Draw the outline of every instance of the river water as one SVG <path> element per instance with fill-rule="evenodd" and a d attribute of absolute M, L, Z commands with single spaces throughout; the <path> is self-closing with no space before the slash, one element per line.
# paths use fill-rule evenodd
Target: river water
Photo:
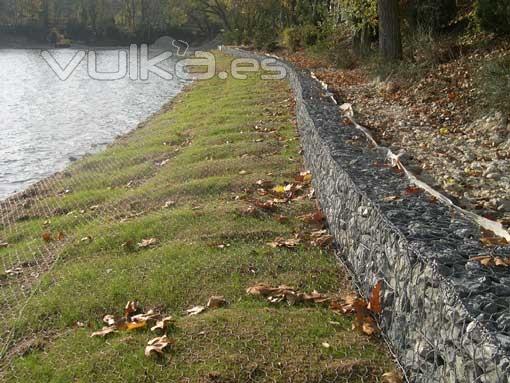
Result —
<path fill-rule="evenodd" d="M 127 132 L 158 110 L 181 90 L 186 82 L 175 77 L 171 81 L 151 74 L 148 80 L 131 80 L 128 76 L 119 80 L 96 80 L 91 78 L 87 60 L 83 60 L 67 80 L 62 81 L 43 58 L 40 50 L 0 49 L 0 200 L 66 167 L 70 161 L 87 153 L 98 151 L 118 136 Z M 103 72 L 115 71 L 119 65 L 118 52 L 111 50 L 97 51 L 97 70 Z M 78 51 L 67 49 L 51 52 L 56 62 L 65 68 Z M 163 65 L 171 69 L 176 63 L 169 58 Z"/>

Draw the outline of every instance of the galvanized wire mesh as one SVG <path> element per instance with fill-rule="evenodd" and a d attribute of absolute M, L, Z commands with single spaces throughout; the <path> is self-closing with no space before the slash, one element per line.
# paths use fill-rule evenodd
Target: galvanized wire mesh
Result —
<path fill-rule="evenodd" d="M 119 140 L 103 153 L 80 160 L 66 170 L 0 203 L 0 238 L 9 244 L 0 249 L 0 319 L 2 380 L 26 382 L 31 380 L 97 382 L 107 381 L 246 382 L 383 382 L 383 374 L 396 368 L 381 342 L 351 330 L 352 317 L 335 314 L 327 305 L 274 303 L 247 296 L 245 289 L 258 282 L 292 285 L 299 292 L 345 295 L 350 290 L 345 271 L 335 260 L 333 252 L 309 243 L 309 232 L 323 228 L 301 222 L 297 216 L 317 211 L 310 184 L 299 184 L 294 199 L 279 202 L 268 209 L 260 202 L 272 188 L 261 189 L 260 180 L 270 180 L 274 186 L 293 185 L 302 168 L 297 155 L 298 141 L 290 120 L 294 106 L 289 89 L 279 83 L 247 82 L 242 88 L 212 81 L 209 86 L 238 102 L 224 114 L 217 112 L 215 127 L 199 126 L 200 115 L 193 120 L 181 119 L 174 128 L 174 116 L 162 114 L 150 123 L 149 129 L 142 128 Z M 122 320 L 125 301 L 140 300 L 140 313 L 152 312 L 175 317 L 167 332 L 172 345 L 159 359 L 143 355 L 149 339 L 155 336 L 149 329 L 130 332 L 119 326 L 117 332 L 104 339 L 89 336 L 103 327 L 103 317 L 108 314 Z M 186 316 L 186 309 L 203 304 L 214 294 L 223 294 L 230 305 L 222 310 L 209 310 L 202 315 Z M 302 233 L 300 246 L 267 246 L 270 241 L 297 240 L 296 233 Z M 193 99 L 189 102 L 203 102 L 204 113 L 216 113 L 210 101 Z M 260 95 L 266 100 L 263 108 L 252 108 L 252 97 Z M 237 108 L 244 106 L 244 115 L 238 120 Z"/>

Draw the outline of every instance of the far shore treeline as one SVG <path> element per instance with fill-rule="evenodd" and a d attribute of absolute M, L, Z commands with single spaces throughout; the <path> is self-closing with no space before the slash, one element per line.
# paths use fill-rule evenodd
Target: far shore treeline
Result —
<path fill-rule="evenodd" d="M 58 37 L 85 43 L 113 43 L 149 42 L 166 35 L 187 40 L 193 43 L 210 40 L 221 34 L 225 43 L 253 45 L 257 48 L 271 50 L 282 44 L 290 50 L 308 46 L 320 46 L 326 51 L 339 52 L 347 39 L 355 53 L 361 54 L 375 47 L 381 50 L 386 57 L 399 59 L 402 55 L 402 36 L 418 31 L 425 31 L 433 35 L 474 28 L 498 34 L 508 34 L 510 30 L 510 2 L 506 0 L 0 0 L 0 36 L 22 36 L 34 41 L 53 42 Z"/>

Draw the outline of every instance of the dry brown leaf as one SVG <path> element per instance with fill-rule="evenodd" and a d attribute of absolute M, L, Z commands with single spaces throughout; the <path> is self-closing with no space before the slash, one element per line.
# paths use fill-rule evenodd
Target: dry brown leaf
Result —
<path fill-rule="evenodd" d="M 161 318 L 161 314 L 157 313 L 154 312 L 154 310 L 150 310 L 145 313 L 138 314 L 131 317 L 131 321 L 138 321 L 136 322 L 145 321 L 147 322 L 159 320 Z"/>
<path fill-rule="evenodd" d="M 114 327 L 103 327 L 102 330 L 95 332 L 91 334 L 91 337 L 106 337 L 106 336 L 115 332 L 116 332 L 116 328 Z"/>
<path fill-rule="evenodd" d="M 5 274 L 9 275 L 10 276 L 14 276 L 19 275 L 23 273 L 23 269 L 20 267 L 15 267 L 17 268 L 9 269 L 5 270 Z"/>
<path fill-rule="evenodd" d="M 374 320 L 370 317 L 366 317 L 364 322 L 362 322 L 362 324 L 361 329 L 363 333 L 370 336 L 375 335 L 379 333 L 379 330 Z"/>
<path fill-rule="evenodd" d="M 9 245 L 7 242 L 0 240 L 0 248 L 7 248 Z"/>
<path fill-rule="evenodd" d="M 341 297 L 336 297 L 331 301 L 330 306 L 331 310 L 344 314 L 349 314 L 355 312 L 355 302 L 360 298 L 354 294 L 349 294 Z"/>
<path fill-rule="evenodd" d="M 326 247 L 330 246 L 333 242 L 333 236 L 329 234 L 327 230 L 319 230 L 321 231 L 316 231 L 311 233 L 310 236 L 311 239 L 310 244 L 313 246 L 322 247 Z"/>
<path fill-rule="evenodd" d="M 509 244 L 507 240 L 502 237 L 488 236 L 486 237 L 482 237 L 480 240 L 483 245 L 488 246 L 505 246 Z"/>
<path fill-rule="evenodd" d="M 256 183 L 256 185 L 264 189 L 268 189 L 273 187 L 273 182 L 268 180 L 258 180 Z"/>
<path fill-rule="evenodd" d="M 103 322 L 107 324 L 108 326 L 112 326 L 116 324 L 117 321 L 113 315 L 105 315 L 103 318 Z"/>
<path fill-rule="evenodd" d="M 193 316 L 198 315 L 206 311 L 208 309 L 204 306 L 194 306 L 193 308 L 186 310 L 188 316 Z"/>
<path fill-rule="evenodd" d="M 304 171 L 306 172 L 301 172 L 297 177 L 296 175 L 295 180 L 304 184 L 308 184 L 311 183 L 312 179 L 312 174 L 308 171 Z"/>
<path fill-rule="evenodd" d="M 382 299 L 381 292 L 383 284 L 383 280 L 379 280 L 371 292 L 369 304 L 368 309 L 377 314 L 380 314 L 382 311 Z"/>
<path fill-rule="evenodd" d="M 164 336 L 156 338 L 153 339 L 148 342 L 148 346 L 146 346 L 145 351 L 145 356 L 150 357 L 154 355 L 160 356 L 164 354 L 165 349 L 167 349 L 170 345 L 174 343 L 174 341 L 170 339 L 165 335 Z"/>
<path fill-rule="evenodd" d="M 282 237 L 278 237 L 273 241 L 268 243 L 268 245 L 274 248 L 284 248 L 293 249 L 300 244 L 301 240 L 297 238 L 286 239 Z"/>
<path fill-rule="evenodd" d="M 274 211 L 278 208 L 273 200 L 265 201 L 255 200 L 254 203 L 255 206 L 261 209 L 270 211 Z"/>
<path fill-rule="evenodd" d="M 388 372 L 382 375 L 383 381 L 382 379 L 382 383 L 403 383 L 403 379 L 400 373 L 394 371 L 392 372 Z"/>
<path fill-rule="evenodd" d="M 273 292 L 279 290 L 274 288 L 273 288 L 268 285 L 263 283 L 260 283 L 255 285 L 248 288 L 247 288 L 246 292 L 251 295 L 262 296 L 266 297 L 267 296 L 271 295 Z"/>
<path fill-rule="evenodd" d="M 57 235 L 57 236 L 56 240 L 59 241 L 63 241 L 65 238 L 65 236 L 63 232 L 61 230 Z"/>
<path fill-rule="evenodd" d="M 506 258 L 490 256 L 486 255 L 488 256 L 481 256 L 470 258 L 470 261 L 478 262 L 482 265 L 488 267 L 494 266 L 498 266 L 509 267 L 510 265 L 510 258 Z"/>
<path fill-rule="evenodd" d="M 319 210 L 315 212 L 298 217 L 300 219 L 306 223 L 320 224 L 324 223 L 325 217 L 325 215 Z"/>
<path fill-rule="evenodd" d="M 166 201 L 163 207 L 164 208 L 168 208 L 172 207 L 176 205 L 176 201 L 172 200 L 168 200 L 170 201 Z"/>
<path fill-rule="evenodd" d="M 140 303 L 137 301 L 128 301 L 126 305 L 124 310 L 124 314 L 125 318 L 131 318 L 132 316 L 137 314 L 140 313 L 141 308 L 140 307 Z"/>
<path fill-rule="evenodd" d="M 405 195 L 413 195 L 418 194 L 423 192 L 424 191 L 420 188 L 415 186 L 410 186 L 406 188 L 404 192 Z"/>
<path fill-rule="evenodd" d="M 42 239 L 46 242 L 48 242 L 52 241 L 52 236 L 50 232 L 44 232 L 42 235 Z"/>
<path fill-rule="evenodd" d="M 173 317 L 171 316 L 167 316 L 169 317 L 162 318 L 162 319 L 157 321 L 156 324 L 151 329 L 152 332 L 159 330 L 165 331 L 170 323 L 173 321 Z"/>
<path fill-rule="evenodd" d="M 228 303 L 223 296 L 212 296 L 211 298 L 210 296 L 208 303 L 207 302 L 207 307 L 213 309 L 220 308 L 226 306 Z"/>
<path fill-rule="evenodd" d="M 250 287 L 245 291 L 250 295 L 266 297 L 271 303 L 279 303 L 285 301 L 291 305 L 298 303 L 313 303 L 318 304 L 325 303 L 330 301 L 330 296 L 314 291 L 310 294 L 297 292 L 294 288 L 284 285 L 277 287 L 272 287 L 264 283 L 260 283 Z"/>
<path fill-rule="evenodd" d="M 155 238 L 151 238 L 147 239 L 144 239 L 139 243 L 136 245 L 140 248 L 146 248 L 154 246 L 158 243 L 158 240 Z"/>
<path fill-rule="evenodd" d="M 303 294 L 303 300 L 306 302 L 316 303 L 318 304 L 323 303 L 330 302 L 331 298 L 328 295 L 320 293 L 316 291 L 314 291 L 310 294 Z"/>

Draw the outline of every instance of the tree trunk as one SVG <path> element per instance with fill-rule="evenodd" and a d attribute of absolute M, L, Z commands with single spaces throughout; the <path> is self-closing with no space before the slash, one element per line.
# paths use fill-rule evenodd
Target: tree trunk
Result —
<path fill-rule="evenodd" d="M 402 59 L 402 48 L 401 35 L 399 11 L 399 4 L 398 0 L 378 0 L 379 30 L 379 45 L 381 53 L 385 59 L 394 61 Z"/>
<path fill-rule="evenodd" d="M 376 41 L 374 30 L 370 26 L 366 25 L 360 29 L 356 31 L 353 37 L 352 46 L 353 50 L 356 55 L 361 56 L 367 55 L 370 51 L 370 48 L 372 41 Z"/>

